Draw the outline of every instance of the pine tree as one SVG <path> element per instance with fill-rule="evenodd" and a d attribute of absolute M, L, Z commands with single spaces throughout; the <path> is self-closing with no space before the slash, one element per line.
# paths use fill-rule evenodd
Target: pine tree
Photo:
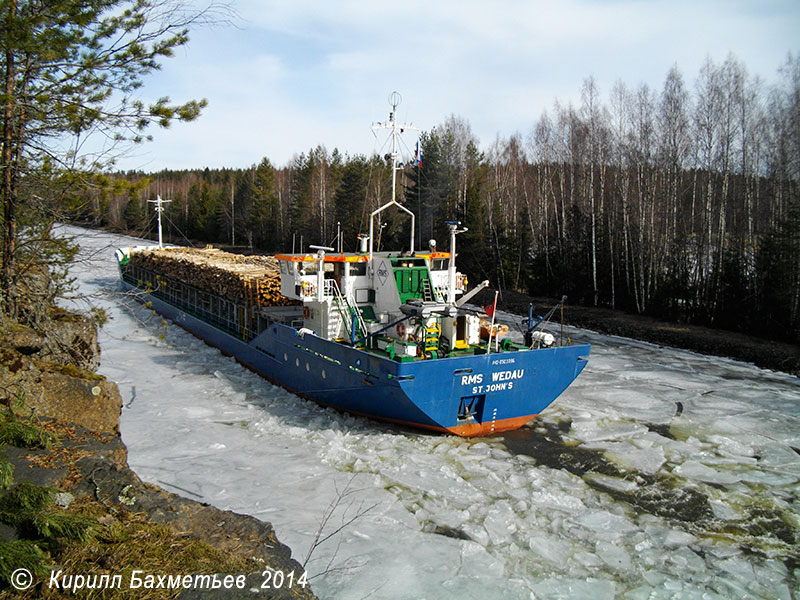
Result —
<path fill-rule="evenodd" d="M 250 184 L 249 191 L 251 202 L 247 217 L 247 225 L 256 247 L 272 251 L 278 250 L 281 242 L 282 229 L 280 225 L 278 201 L 274 169 L 268 159 L 264 158 L 254 171 L 252 183 Z"/>
<path fill-rule="evenodd" d="M 145 214 L 142 205 L 142 200 L 136 195 L 131 195 L 124 212 L 123 215 L 125 222 L 125 227 L 130 231 L 137 235 L 142 235 L 142 228 L 145 222 Z"/>
<path fill-rule="evenodd" d="M 363 217 L 364 212 L 363 208 L 368 199 L 369 167 L 366 157 L 359 155 L 354 157 L 343 166 L 341 173 L 341 182 L 334 196 L 336 222 L 340 222 L 343 248 L 350 251 L 354 250 L 358 234 L 363 233 L 368 226 Z"/>
<path fill-rule="evenodd" d="M 308 154 L 302 154 L 295 158 L 292 167 L 289 215 L 290 230 L 298 245 L 302 238 L 304 248 L 313 243 L 315 231 L 313 217 L 313 175 L 316 165 L 313 151 Z M 304 249 L 297 245 L 297 252 Z"/>
<path fill-rule="evenodd" d="M 490 279 L 490 265 L 486 259 L 486 250 L 488 243 L 487 220 L 485 216 L 483 200 L 484 187 L 487 176 L 487 167 L 481 154 L 474 143 L 470 143 L 467 152 L 467 183 L 465 195 L 464 224 L 468 230 L 459 236 L 457 249 L 459 269 L 467 275 L 470 280 L 477 281 Z"/>
<path fill-rule="evenodd" d="M 148 105 L 134 96 L 148 74 L 159 67 L 159 62 L 188 41 L 188 26 L 210 15 L 188 14 L 181 5 L 150 0 L 57 0 L 50 2 L 6 0 L 0 3 L 0 70 L 2 76 L 0 162 L 3 166 L 0 191 L 3 207 L 2 271 L 0 275 L 0 314 L 15 314 L 18 247 L 19 211 L 35 204 L 31 183 L 39 180 L 48 187 L 41 206 L 49 210 L 38 221 L 57 219 L 58 202 L 64 197 L 53 184 L 76 186 L 86 179 L 62 174 L 100 169 L 113 159 L 111 152 L 100 157 L 79 154 L 79 150 L 93 133 L 114 141 L 142 141 L 148 124 L 167 126 L 174 120 L 192 120 L 198 115 L 205 101 L 174 104 L 164 97 Z M 49 227 L 43 227 L 43 242 L 49 237 Z"/>
<path fill-rule="evenodd" d="M 786 217 L 766 238 L 757 256 L 757 271 L 760 276 L 758 304 L 759 323 L 773 335 L 795 342 L 800 340 L 800 200 L 795 200 L 790 206 Z"/>
<path fill-rule="evenodd" d="M 420 137 L 423 158 L 421 165 L 413 167 L 410 172 L 411 185 L 407 188 L 405 196 L 405 206 L 415 213 L 417 225 L 417 247 L 424 247 L 428 239 L 446 239 L 447 230 L 443 223 L 446 218 L 446 200 L 452 183 L 448 176 L 447 167 L 442 158 L 442 141 L 436 129 L 428 133 L 423 132 Z"/>

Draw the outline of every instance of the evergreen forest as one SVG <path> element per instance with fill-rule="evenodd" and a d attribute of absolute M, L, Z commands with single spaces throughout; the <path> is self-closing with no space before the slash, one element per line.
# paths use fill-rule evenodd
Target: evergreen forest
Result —
<path fill-rule="evenodd" d="M 420 135 L 421 162 L 409 151 L 397 185 L 404 204 L 418 216 L 416 248 L 428 248 L 428 239 L 437 239 L 439 249 L 447 249 L 445 220 L 458 220 L 470 230 L 458 237 L 459 267 L 474 284 L 486 278 L 496 288 L 515 290 L 539 297 L 568 296 L 571 303 L 604 306 L 675 321 L 707 325 L 797 342 L 800 335 L 800 58 L 791 54 L 778 71 L 776 84 L 767 85 L 732 55 L 720 64 L 708 58 L 692 83 L 674 66 L 667 74 L 660 89 L 617 83 L 603 95 L 592 77 L 583 82 L 578 106 L 557 102 L 538 117 L 529 131 L 481 146 L 467 119 L 453 115 Z M 158 195 L 170 201 L 164 212 L 165 240 L 173 243 L 224 244 L 255 252 L 304 251 L 311 244 L 335 246 L 339 230 L 345 252 L 356 250 L 357 234 L 369 231 L 369 214 L 391 197 L 391 168 L 386 156 L 347 155 L 318 146 L 295 156 L 289 165 L 275 166 L 266 158 L 247 168 L 118 173 L 73 204 L 71 218 L 86 223 L 154 237 L 156 228 L 151 201 Z M 376 226 L 375 241 L 381 249 L 408 248 L 409 221 L 399 212 Z"/>

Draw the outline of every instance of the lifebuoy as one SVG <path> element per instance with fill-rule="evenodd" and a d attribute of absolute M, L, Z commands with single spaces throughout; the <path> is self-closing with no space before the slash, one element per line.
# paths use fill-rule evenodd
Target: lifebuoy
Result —
<path fill-rule="evenodd" d="M 396 331 L 398 336 L 402 339 L 404 337 L 405 333 L 405 327 L 403 323 L 398 323 L 396 327 Z"/>
<path fill-rule="evenodd" d="M 308 306 L 304 306 L 303 311 L 304 320 L 305 319 L 309 319 L 310 317 L 310 309 Z"/>

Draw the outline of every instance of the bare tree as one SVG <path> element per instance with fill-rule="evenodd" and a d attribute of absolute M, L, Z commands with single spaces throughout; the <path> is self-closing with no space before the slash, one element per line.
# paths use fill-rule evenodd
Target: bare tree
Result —
<path fill-rule="evenodd" d="M 587 194 L 589 198 L 591 231 L 591 262 L 594 305 L 597 306 L 599 301 L 599 290 L 597 280 L 597 203 L 595 188 L 595 164 L 601 162 L 599 132 L 601 121 L 598 92 L 594 78 L 590 77 L 584 81 L 581 94 L 583 103 L 582 108 L 582 115 L 588 129 L 588 147 L 586 164 L 588 168 Z"/>
<path fill-rule="evenodd" d="M 688 96 L 682 77 L 675 65 L 668 72 L 659 101 L 657 117 L 658 129 L 658 142 L 657 159 L 659 166 L 667 171 L 670 215 L 669 232 L 671 238 L 676 239 L 678 235 L 678 196 L 681 185 L 681 180 L 691 149 Z"/>
<path fill-rule="evenodd" d="M 332 553 L 325 566 L 318 574 L 314 575 L 311 579 L 336 571 L 347 570 L 348 564 L 336 565 L 339 550 L 342 540 L 342 534 L 351 526 L 379 505 L 377 504 L 367 504 L 362 500 L 358 501 L 355 497 L 361 490 L 352 487 L 356 475 L 352 475 L 343 489 L 339 489 L 338 483 L 334 481 L 335 493 L 322 515 L 318 529 L 302 563 L 303 567 L 306 568 L 319 548 L 330 541 L 337 541 L 336 549 Z"/>

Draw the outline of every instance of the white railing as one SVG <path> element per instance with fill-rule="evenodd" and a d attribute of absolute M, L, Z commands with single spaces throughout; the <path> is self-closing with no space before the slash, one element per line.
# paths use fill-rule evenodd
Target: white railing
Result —
<path fill-rule="evenodd" d="M 354 312 L 357 317 L 358 324 L 362 337 L 366 337 L 368 329 L 361 313 L 357 306 L 353 307 L 350 303 L 346 296 L 342 294 L 335 279 L 325 279 L 324 295 L 333 297 L 341 317 L 345 324 L 345 330 L 349 333 L 352 326 L 352 319 L 351 314 Z"/>

